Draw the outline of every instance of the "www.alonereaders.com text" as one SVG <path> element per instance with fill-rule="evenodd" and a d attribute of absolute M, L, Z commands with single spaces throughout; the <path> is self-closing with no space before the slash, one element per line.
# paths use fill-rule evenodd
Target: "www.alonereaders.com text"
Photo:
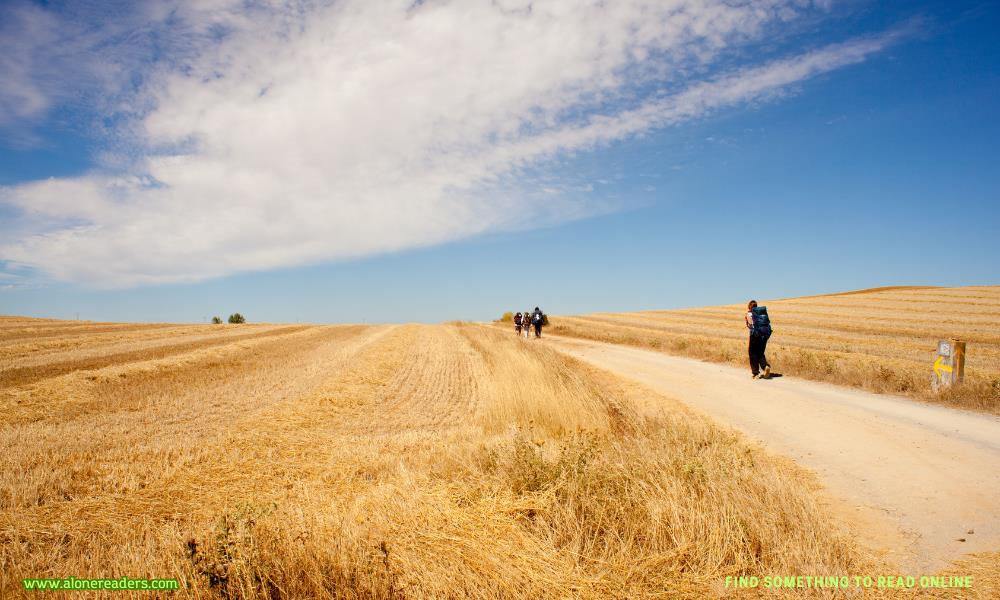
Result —
<path fill-rule="evenodd" d="M 127 577 L 122 577 L 114 579 L 106 578 L 85 578 L 70 577 L 66 578 L 24 578 L 22 582 L 25 590 L 50 590 L 73 591 L 108 590 L 176 590 L 180 587 L 177 579 L 138 579 Z"/>

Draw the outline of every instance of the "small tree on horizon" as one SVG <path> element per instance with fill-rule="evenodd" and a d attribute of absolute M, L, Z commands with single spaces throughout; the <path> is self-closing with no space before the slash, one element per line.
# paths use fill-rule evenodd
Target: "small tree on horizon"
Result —
<path fill-rule="evenodd" d="M 244 316 L 237 312 L 229 316 L 228 321 L 231 324 L 241 324 L 246 322 Z"/>
<path fill-rule="evenodd" d="M 213 316 L 211 322 L 214 324 L 220 324 L 223 322 L 222 319 L 218 316 Z"/>
<path fill-rule="evenodd" d="M 503 314 L 500 320 L 502 322 L 512 322 L 513 320 L 513 313 L 509 311 L 504 313 Z"/>

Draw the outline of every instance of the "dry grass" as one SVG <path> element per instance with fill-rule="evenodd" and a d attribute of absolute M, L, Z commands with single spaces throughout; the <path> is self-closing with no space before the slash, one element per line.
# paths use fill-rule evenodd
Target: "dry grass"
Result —
<path fill-rule="evenodd" d="M 759 300 L 767 306 L 776 332 L 768 344 L 768 358 L 778 371 L 786 374 L 944 403 L 1000 415 L 1000 286 L 953 288 L 891 288 L 782 300 Z M 746 366 L 745 304 L 693 309 L 631 313 L 603 313 L 574 317 L 553 318 L 551 333 L 643 347 L 718 362 Z M 931 391 L 930 384 L 937 340 L 955 337 L 967 341 L 966 385 L 939 394 Z"/>
<path fill-rule="evenodd" d="M 648 390 L 587 367 L 545 347 L 486 327 L 455 324 L 443 326 L 311 327 L 244 339 L 225 338 L 168 355 L 123 354 L 127 360 L 0 386 L 0 598 L 19 596 L 21 577 L 177 577 L 184 583 L 177 597 L 504 598 L 713 597 L 723 595 L 722 576 L 743 574 L 863 574 L 888 569 L 842 533 L 821 506 L 813 477 Z"/>

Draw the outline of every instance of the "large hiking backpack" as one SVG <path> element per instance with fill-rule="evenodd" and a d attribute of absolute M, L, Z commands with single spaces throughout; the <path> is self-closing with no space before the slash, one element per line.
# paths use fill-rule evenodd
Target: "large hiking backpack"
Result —
<path fill-rule="evenodd" d="M 532 323 L 538 325 L 543 323 L 543 316 L 541 312 L 537 312 L 532 315 Z"/>
<path fill-rule="evenodd" d="M 764 306 L 757 306 L 751 309 L 752 320 L 753 322 L 752 334 L 760 337 L 767 338 L 771 335 L 772 331 L 766 307 Z"/>

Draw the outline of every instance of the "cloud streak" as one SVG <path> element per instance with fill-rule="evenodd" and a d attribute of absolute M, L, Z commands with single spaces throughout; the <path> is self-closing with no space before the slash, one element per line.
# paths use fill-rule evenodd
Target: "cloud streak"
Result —
<path fill-rule="evenodd" d="M 117 90 L 131 113 L 117 131 L 121 166 L 74 178 L 44 180 L 0 189 L 0 202 L 21 214 L 21 224 L 0 248 L 0 261 L 44 272 L 55 279 L 111 287 L 196 281 L 235 273 L 345 259 L 436 244 L 487 232 L 561 222 L 614 209 L 588 192 L 545 194 L 517 176 L 551 159 L 701 117 L 716 110 L 773 97 L 807 78 L 864 60 L 898 39 L 899 31 L 854 40 L 763 63 L 719 71 L 722 59 L 794 20 L 803 9 L 798 2 L 775 0 L 734 5 L 724 2 L 349 2 L 243 7 L 243 3 L 177 4 L 132 17 L 142 30 L 171 35 L 135 90 Z"/>

